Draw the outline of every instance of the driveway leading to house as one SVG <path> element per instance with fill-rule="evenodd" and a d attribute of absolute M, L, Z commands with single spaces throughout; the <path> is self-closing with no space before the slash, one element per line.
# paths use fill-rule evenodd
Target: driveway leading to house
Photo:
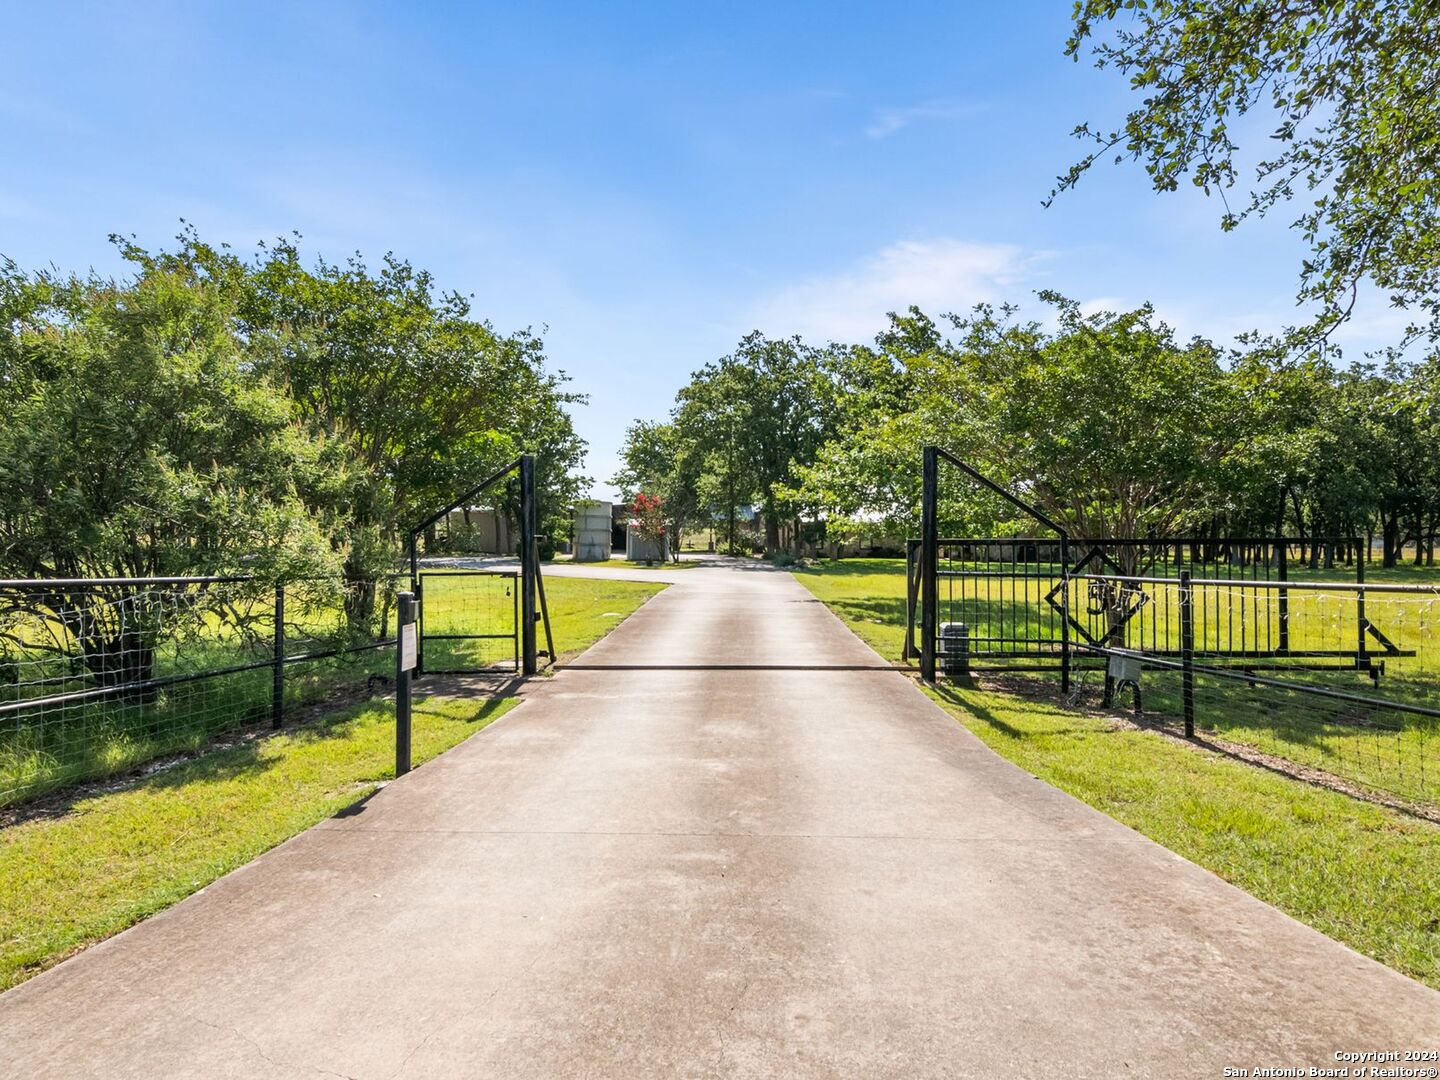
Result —
<path fill-rule="evenodd" d="M 0 996 L 0 1075 L 74 1077 L 799 1076 L 1220 1076 L 1227 1066 L 1333 1066 L 1335 1051 L 1427 1049 L 1440 1045 L 1440 995 L 1314 932 L 997 757 L 877 657 L 789 575 L 748 563 L 694 567 L 555 678 L 533 682 L 523 705 L 466 743 L 159 916 Z"/>

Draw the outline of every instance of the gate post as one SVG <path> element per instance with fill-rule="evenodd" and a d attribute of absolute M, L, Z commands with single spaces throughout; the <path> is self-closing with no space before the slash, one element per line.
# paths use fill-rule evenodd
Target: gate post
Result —
<path fill-rule="evenodd" d="M 1069 598 L 1071 561 L 1068 536 L 1062 532 L 1059 539 L 1062 566 L 1061 574 L 1061 693 L 1068 696 L 1071 690 L 1072 678 L 1072 653 L 1070 635 L 1070 611 Z"/>
<path fill-rule="evenodd" d="M 938 448 L 926 445 L 923 449 L 921 546 L 921 621 L 920 668 L 922 681 L 933 685 L 936 681 L 936 651 L 938 592 L 937 587 L 938 555 Z"/>
<path fill-rule="evenodd" d="M 284 622 L 285 616 L 285 591 L 283 583 L 275 586 L 274 609 L 274 620 L 272 650 L 273 661 L 272 682 L 272 728 L 278 729 L 283 725 L 284 707 L 284 671 L 286 647 Z"/>
<path fill-rule="evenodd" d="M 1193 738 L 1195 721 L 1194 632 L 1193 588 L 1190 569 L 1180 571 L 1180 596 L 1179 601 L 1181 625 L 1182 672 L 1182 694 L 1185 738 Z"/>
<path fill-rule="evenodd" d="M 1279 650 L 1283 653 L 1289 653 L 1290 639 L 1288 589 L 1282 587 L 1277 590 L 1279 631 Z M 1277 537 L 1276 543 L 1278 548 L 1277 565 L 1278 580 L 1282 582 L 1288 581 L 1288 543 L 1283 534 Z"/>
<path fill-rule="evenodd" d="M 518 461 L 521 492 L 520 510 L 521 614 L 520 636 L 522 657 L 522 673 L 527 676 L 535 675 L 538 669 L 536 636 L 537 584 L 538 570 L 537 517 L 535 493 L 534 458 L 533 454 L 523 454 Z"/>
<path fill-rule="evenodd" d="M 411 768 L 412 729 L 411 704 L 411 681 L 416 659 L 415 653 L 417 633 L 415 624 L 416 610 L 414 594 L 402 591 L 397 598 L 396 671 L 396 721 L 395 774 L 397 778 L 409 772 Z"/>

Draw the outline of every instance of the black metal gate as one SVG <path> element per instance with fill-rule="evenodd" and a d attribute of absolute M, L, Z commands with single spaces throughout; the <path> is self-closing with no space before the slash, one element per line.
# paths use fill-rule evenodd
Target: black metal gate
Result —
<path fill-rule="evenodd" d="M 421 653 L 417 674 L 440 672 L 433 666 L 425 664 L 423 656 L 424 624 L 429 623 L 431 641 L 476 642 L 500 639 L 504 634 L 475 629 L 475 623 L 454 622 L 455 617 L 443 606 L 427 620 L 424 611 L 426 598 L 418 558 L 418 540 L 427 528 L 487 490 L 513 478 L 518 486 L 519 549 L 520 571 L 517 588 L 513 580 L 509 595 L 518 594 L 518 607 L 512 617 L 518 637 L 519 669 L 526 677 L 538 673 L 540 652 L 537 641 L 537 622 L 543 621 L 547 642 L 545 653 L 551 663 L 555 662 L 555 651 L 541 577 L 539 540 L 537 528 L 536 462 L 533 454 L 523 454 L 514 461 L 502 467 L 447 506 L 431 514 L 411 529 L 408 543 L 411 579 L 421 607 Z M 485 669 L 474 656 L 462 661 L 466 666 L 449 670 L 464 673 Z M 472 646 L 472 653 L 477 649 L 483 656 L 484 648 Z"/>
<path fill-rule="evenodd" d="M 1356 538 L 1233 537 L 1117 538 L 1076 541 L 1047 516 L 941 449 L 926 447 L 921 538 L 908 542 L 906 659 L 919 658 L 922 677 L 931 682 L 939 672 L 955 677 L 978 671 L 1059 671 L 1063 690 L 1068 691 L 1072 672 L 1088 666 L 1106 666 L 1115 654 L 1161 664 L 1176 662 L 1200 650 L 1211 667 L 1243 670 L 1356 670 L 1379 680 L 1386 659 L 1415 655 L 1391 640 L 1366 612 L 1363 550 Z M 1054 533 L 1050 536 L 942 538 L 937 531 L 941 463 L 947 463 Z M 1292 580 L 1294 555 L 1308 547 L 1313 559 L 1322 548 L 1331 564 L 1338 558 L 1354 567 L 1356 598 L 1348 617 L 1318 633 L 1312 624 L 1297 642 L 1292 631 L 1290 591 L 1314 588 L 1315 582 Z"/>
<path fill-rule="evenodd" d="M 519 575 L 512 571 L 425 570 L 418 573 L 420 604 L 417 671 L 424 674 L 468 674 L 502 670 L 519 671 L 521 655 Z"/>
<path fill-rule="evenodd" d="M 1226 579 L 1235 583 L 1196 610 L 1204 641 L 1224 642 L 1226 652 L 1254 669 L 1256 660 L 1285 658 L 1289 667 L 1301 659 L 1336 659 L 1354 665 L 1366 655 L 1363 634 L 1358 648 L 1320 650 L 1292 648 L 1287 584 L 1300 551 L 1324 548 L 1353 568 L 1361 585 L 1365 569 L 1356 538 L 1231 537 L 1111 538 L 1069 543 L 1074 562 L 1062 563 L 1062 542 L 1056 537 L 944 537 L 936 539 L 935 582 L 937 655 L 947 652 L 945 627 L 965 626 L 965 648 L 977 670 L 1059 670 L 1063 638 L 1061 620 L 1067 616 L 1073 645 L 1105 646 L 1127 622 L 1126 643 L 1155 655 L 1179 655 L 1178 641 L 1170 624 L 1178 621 L 1171 595 L 1139 579 L 1162 578 L 1186 571 L 1196 580 Z M 921 539 L 907 542 L 909 632 L 904 658 L 919 657 L 917 605 L 920 591 Z M 1366 624 L 1377 651 L 1395 651 L 1375 626 Z M 1074 594 L 1065 605 L 1060 597 L 1067 577 Z"/>

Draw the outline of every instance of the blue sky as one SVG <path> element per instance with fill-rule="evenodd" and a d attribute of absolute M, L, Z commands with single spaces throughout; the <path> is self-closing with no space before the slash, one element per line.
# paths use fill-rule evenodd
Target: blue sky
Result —
<path fill-rule="evenodd" d="M 1067 135 L 1078 121 L 1118 118 L 1129 97 L 1119 77 L 1063 58 L 1069 0 L 1029 3 L 427 4 L 8 4 L 0 77 L 0 252 L 29 267 L 117 269 L 106 234 L 133 233 L 144 244 L 163 245 L 185 217 L 207 238 L 242 247 L 296 229 L 311 253 L 395 252 L 433 271 L 443 286 L 474 294 L 476 310 L 502 329 L 545 326 L 549 355 L 592 400 L 576 416 L 602 496 L 627 422 L 663 415 L 690 372 L 727 351 L 748 330 L 858 341 L 875 334 L 889 309 L 962 310 L 980 300 L 1030 301 L 1036 288 L 1054 288 L 1097 307 L 1153 302 L 1179 330 L 1224 340 L 1247 327 L 1275 328 L 1291 318 L 1300 247 L 1281 219 L 1222 235 L 1218 207 L 1193 192 L 1155 196 L 1137 167 L 1103 168 L 1048 210 L 1040 203 L 1082 146 Z M 1339 339 L 1352 352 L 1385 343 L 1402 320 L 1372 304 Z"/>

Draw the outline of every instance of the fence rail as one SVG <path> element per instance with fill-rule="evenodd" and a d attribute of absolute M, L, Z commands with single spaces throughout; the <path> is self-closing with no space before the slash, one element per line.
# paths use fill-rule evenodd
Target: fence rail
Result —
<path fill-rule="evenodd" d="M 306 579 L 276 584 L 245 575 L 0 580 L 0 807 L 68 785 L 128 771 L 160 757 L 198 749 L 225 732 L 261 725 L 281 726 L 290 710 L 389 681 L 393 671 L 395 597 L 410 577 L 397 573 L 366 580 Z M 481 619 L 487 603 L 513 613 L 514 575 L 498 575 L 506 580 L 501 588 L 468 587 L 465 618 Z M 515 644 L 510 640 L 504 658 L 515 663 Z M 516 634 L 509 617 L 509 640 Z"/>
<path fill-rule="evenodd" d="M 1117 539 L 1063 544 L 1053 538 L 983 537 L 936 540 L 934 650 L 941 676 L 1014 675 L 1021 681 L 1059 674 L 1070 704 L 1129 710 L 1139 716 L 1268 759 L 1327 775 L 1348 786 L 1440 807 L 1440 586 L 1365 581 L 1365 561 L 1348 538 L 1306 539 L 1306 552 L 1333 552 L 1337 567 L 1348 557 L 1352 580 L 1317 579 L 1292 556 L 1300 542 L 1283 538 L 1214 541 Z M 919 655 L 920 541 L 908 545 L 906 659 Z"/>

